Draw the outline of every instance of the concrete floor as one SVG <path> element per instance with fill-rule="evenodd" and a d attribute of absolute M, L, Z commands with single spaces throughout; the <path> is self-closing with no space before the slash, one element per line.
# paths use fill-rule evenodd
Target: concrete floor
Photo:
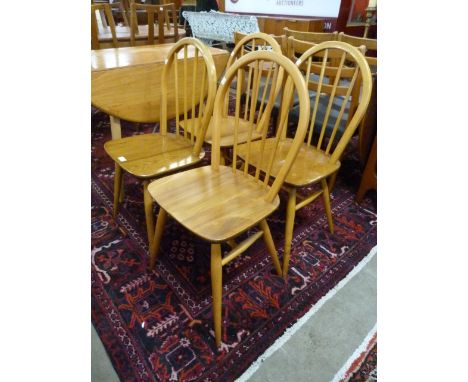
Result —
<path fill-rule="evenodd" d="M 261 364 L 257 371 L 250 377 L 249 382 L 303 381 L 324 382 L 330 382 L 343 365 L 358 347 L 375 324 L 377 319 L 377 255 L 372 260 L 329 300 L 281 347 Z M 93 327 L 92 330 L 92 382 L 115 382 L 119 380 L 109 360 L 101 342 Z"/>

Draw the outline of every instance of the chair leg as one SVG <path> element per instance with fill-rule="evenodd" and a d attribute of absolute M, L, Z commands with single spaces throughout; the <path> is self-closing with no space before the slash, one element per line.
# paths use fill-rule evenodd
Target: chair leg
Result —
<path fill-rule="evenodd" d="M 146 222 L 148 242 L 150 248 L 152 244 L 153 235 L 154 231 L 153 208 L 153 200 L 148 190 L 149 181 L 145 180 L 143 183 L 144 203 Z"/>
<path fill-rule="evenodd" d="M 155 230 L 154 234 L 154 238 L 152 240 L 152 244 L 150 247 L 150 259 L 149 270 L 154 270 L 155 265 L 157 256 L 159 252 L 160 245 L 163 231 L 167 216 L 167 212 L 163 209 L 161 207 L 158 216 Z"/>
<path fill-rule="evenodd" d="M 211 280 L 212 286 L 213 308 L 213 314 L 215 337 L 216 346 L 219 348 L 221 344 L 221 331 L 222 299 L 222 261 L 221 244 L 211 244 Z"/>
<path fill-rule="evenodd" d="M 322 179 L 321 183 L 322 185 L 323 193 L 322 195 L 325 209 L 327 217 L 330 233 L 334 234 L 334 228 L 332 215 L 330 201 L 330 196 L 329 191 L 328 184 L 326 179 Z"/>
<path fill-rule="evenodd" d="M 265 219 L 260 222 L 260 228 L 262 229 L 263 233 L 263 238 L 266 246 L 272 258 L 274 266 L 278 275 L 282 277 L 282 268 L 281 268 L 279 260 L 273 239 L 267 222 L 266 219 Z"/>
<path fill-rule="evenodd" d="M 357 203 L 361 203 L 367 191 L 371 189 L 377 189 L 376 169 L 377 153 L 377 139 L 375 138 L 364 170 L 357 194 L 355 199 Z"/>
<path fill-rule="evenodd" d="M 289 191 L 287 206 L 286 217 L 285 240 L 285 243 L 283 259 L 283 277 L 286 278 L 288 271 L 290 256 L 293 233 L 296 208 L 296 188 L 291 188 Z"/>
<path fill-rule="evenodd" d="M 338 174 L 338 171 L 337 171 L 331 175 L 329 179 L 328 186 L 330 194 L 333 190 L 336 183 L 336 179 Z"/>
<path fill-rule="evenodd" d="M 120 193 L 119 199 L 119 203 L 123 203 L 125 196 L 124 179 L 124 173 L 122 173 L 120 185 L 120 190 L 119 195 Z"/>
<path fill-rule="evenodd" d="M 122 177 L 122 169 L 116 162 L 115 165 L 114 186 L 114 200 L 113 213 L 113 217 L 116 218 L 117 216 L 119 200 L 121 190 L 121 186 L 122 182 L 121 183 Z"/>

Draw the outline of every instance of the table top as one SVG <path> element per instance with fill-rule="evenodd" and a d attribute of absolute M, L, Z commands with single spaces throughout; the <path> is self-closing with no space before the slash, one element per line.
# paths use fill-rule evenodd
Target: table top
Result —
<path fill-rule="evenodd" d="M 169 51 L 175 43 L 152 45 L 106 49 L 91 51 L 91 100 L 93 105 L 114 117 L 134 122 L 158 122 L 160 118 L 161 86 L 161 79 L 165 60 Z M 218 79 L 224 71 L 229 55 L 227 51 L 215 48 L 209 48 L 214 60 Z M 175 112 L 172 107 L 175 97 L 175 90 L 174 76 L 170 76 L 168 88 L 168 118 L 174 118 Z M 189 46 L 188 51 L 189 56 L 193 57 L 194 50 Z M 201 73 L 202 66 L 200 64 L 197 70 Z M 178 86 L 184 86 L 180 81 Z M 181 64 L 179 70 L 184 69 Z M 183 50 L 179 53 L 183 55 Z"/>
<path fill-rule="evenodd" d="M 91 53 L 91 71 L 94 72 L 140 65 L 144 65 L 158 63 L 163 63 L 174 43 L 166 43 L 168 44 L 151 45 L 94 50 Z M 226 50 L 210 47 L 208 48 L 213 56 L 229 54 Z M 193 57 L 194 49 L 190 45 L 188 48 L 188 57 Z"/>

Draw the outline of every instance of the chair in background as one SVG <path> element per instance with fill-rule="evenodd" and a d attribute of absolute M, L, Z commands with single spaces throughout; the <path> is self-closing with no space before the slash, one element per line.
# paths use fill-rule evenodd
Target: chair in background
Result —
<path fill-rule="evenodd" d="M 161 44 L 167 42 L 177 42 L 179 38 L 178 15 L 174 3 L 164 4 L 158 5 L 140 4 L 133 1 L 130 5 L 130 45 L 132 46 L 148 44 L 151 45 L 155 44 L 155 36 L 157 36 L 157 43 Z M 138 25 L 137 11 L 143 11 L 146 15 L 146 25 Z M 155 33 L 155 23 L 157 20 L 157 33 Z"/>
<path fill-rule="evenodd" d="M 339 41 L 342 41 L 354 46 L 364 46 L 366 50 L 365 54 L 372 73 L 373 85 L 373 91 L 370 104 L 368 110 L 359 127 L 359 150 L 361 165 L 364 166 L 368 160 L 369 154 L 372 149 L 374 137 L 376 136 L 377 126 L 377 39 L 365 38 L 347 35 L 342 31 L 338 36 Z M 376 180 L 371 182 L 373 183 L 376 189 Z"/>
<path fill-rule="evenodd" d="M 288 37 L 288 48 L 287 55 L 292 61 L 296 62 L 302 54 L 312 47 L 316 46 L 317 44 L 294 39 L 293 37 Z M 327 99 L 320 96 L 317 108 L 317 115 L 314 128 L 316 132 L 320 132 L 327 107 Z M 330 51 L 327 55 L 327 61 L 330 66 L 338 66 L 341 59 L 341 53 L 337 51 Z M 330 113 L 331 121 L 338 116 L 341 105 L 342 97 L 336 97 L 333 102 Z M 347 120 L 350 106 L 355 111 L 356 96 L 351 102 L 346 105 L 343 117 L 344 120 Z M 298 116 L 298 110 L 294 103 L 291 109 L 289 116 L 291 122 L 296 121 Z M 328 182 L 329 192 L 331 193 L 335 185 L 338 172 L 335 172 L 330 178 Z M 333 125 L 330 120 L 325 130 L 325 138 L 328 138 L 333 130 Z M 344 131 L 344 125 L 339 125 L 335 138 L 339 139 Z M 310 89 L 311 106 L 315 104 L 315 100 L 316 92 L 312 89 Z M 312 59 L 320 63 L 323 59 L 323 54 L 319 52 Z M 331 85 L 334 80 L 333 76 L 323 78 Z M 365 45 L 357 48 L 362 54 L 366 53 Z M 317 74 L 312 73 L 311 76 L 316 82 L 319 77 Z M 359 128 L 359 139 L 361 140 L 361 136 L 362 121 Z M 345 84 L 348 82 L 346 78 L 341 81 Z M 363 120 L 367 117 L 365 116 Z"/>
<path fill-rule="evenodd" d="M 237 43 L 229 58 L 226 66 L 226 70 L 230 68 L 235 62 L 247 53 L 257 50 L 266 50 L 270 49 L 274 52 L 281 54 L 281 47 L 277 42 L 275 37 L 259 32 L 248 35 L 244 35 Z M 228 115 L 228 103 L 226 99 L 225 114 L 223 118 L 220 143 L 222 150 L 222 161 L 226 157 L 228 148 L 229 150 L 234 144 L 235 117 Z M 243 112 L 245 116 L 253 106 L 251 105 L 253 99 L 249 92 L 245 92 L 246 88 L 252 88 L 253 82 L 252 76 L 255 68 L 251 65 L 244 70 L 236 79 L 233 86 L 237 86 L 237 81 L 241 81 L 240 95 L 238 101 L 241 102 L 242 95 L 245 95 Z M 265 108 L 261 107 L 258 114 L 254 118 L 254 122 L 255 127 L 251 133 L 253 139 L 260 139 L 262 127 L 261 121 L 268 126 L 269 120 L 263 112 Z M 237 128 L 237 143 L 241 143 L 247 141 L 250 130 L 249 123 L 241 119 Z M 214 119 L 209 124 L 204 141 L 211 145 L 214 125 Z M 191 134 L 193 121 L 184 117 L 182 121 L 176 121 Z M 256 93 L 260 99 L 259 104 L 262 104 L 261 100 L 266 94 L 263 90 L 261 82 L 261 78 L 258 79 Z M 262 63 L 262 78 L 265 79 L 272 72 L 267 63 Z M 281 80 L 277 84 L 276 95 L 280 90 Z M 280 80 L 283 78 L 280 72 Z M 266 104 L 263 100 L 263 106 Z"/>
<path fill-rule="evenodd" d="M 111 6 L 106 3 L 98 3 L 96 4 L 91 4 L 91 49 L 101 49 L 101 45 L 99 39 L 99 23 L 97 17 L 97 12 L 99 12 L 102 25 L 103 28 L 109 28 L 111 33 L 112 39 L 112 46 L 115 48 L 120 47 L 117 39 L 116 30 L 114 19 L 112 13 Z"/>
<path fill-rule="evenodd" d="M 129 8 L 127 4 L 126 0 L 122 0 L 119 2 L 115 2 L 109 3 L 110 7 L 111 7 L 114 18 L 114 21 L 121 19 L 121 23 L 118 23 L 121 25 L 125 27 L 129 27 L 130 26 L 129 19 Z M 117 18 L 115 17 L 118 16 Z"/>
<path fill-rule="evenodd" d="M 143 181 L 144 202 L 148 239 L 150 245 L 153 232 L 152 200 L 148 193 L 147 187 L 149 180 L 167 175 L 197 164 L 202 160 L 205 154 L 202 146 L 205 132 L 212 114 L 217 80 L 215 64 L 208 48 L 198 40 L 191 38 L 184 38 L 174 45 L 169 52 L 162 76 L 161 91 L 161 109 L 160 132 L 150 134 L 138 135 L 106 142 L 104 148 L 107 153 L 115 162 L 114 193 L 114 216 L 116 216 L 122 187 L 122 170 L 136 177 Z M 181 114 L 188 115 L 197 120 L 197 133 L 190 136 L 176 125 L 174 134 L 168 131 L 167 113 L 169 109 L 175 110 L 177 115 Z"/>
<path fill-rule="evenodd" d="M 162 237 L 166 217 L 169 215 L 191 232 L 211 243 L 211 272 L 215 340 L 218 349 L 221 343 L 222 267 L 243 253 L 258 239 L 262 237 L 271 256 L 277 273 L 281 276 L 281 268 L 275 247 L 266 219 L 279 205 L 278 193 L 284 180 L 305 137 L 309 112 L 309 101 L 304 81 L 297 67 L 288 59 L 278 53 L 267 51 L 254 51 L 243 56 L 234 62 L 226 72 L 215 99 L 211 165 L 194 169 L 153 181 L 148 187 L 149 192 L 160 208 L 150 252 L 150 270 L 154 268 Z M 252 134 L 256 127 L 254 123 L 255 113 L 259 111 L 253 102 L 248 114 L 241 113 L 240 96 L 236 98 L 235 110 L 227 111 L 235 121 L 231 166 L 220 165 L 221 153 L 221 134 L 226 116 L 226 105 L 229 98 L 230 87 L 235 77 L 243 76 L 244 71 L 254 67 L 254 75 L 250 90 L 255 91 L 261 75 L 261 62 L 268 62 L 270 69 L 268 80 L 268 91 L 264 113 L 268 116 L 271 111 L 276 94 L 276 84 L 281 80 L 280 73 L 288 77 L 283 101 L 288 105 L 293 92 L 297 92 L 300 100 L 301 113 L 297 129 L 289 147 L 281 155 L 285 159 L 277 170 L 275 182 L 269 187 L 269 171 L 261 175 L 259 167 L 251 175 L 247 170 L 252 163 L 248 159 L 271 155 L 274 159 L 279 152 L 275 148 L 266 144 L 267 125 L 263 125 L 260 141 L 252 141 Z M 241 170 L 237 169 L 239 149 L 238 127 L 243 124 L 249 125 L 248 141 L 244 144 L 247 165 Z M 226 256 L 222 256 L 221 243 L 227 242 L 254 227 L 259 229 L 233 248 Z M 242 79 L 237 78 L 236 93 L 240 95 Z"/>
<path fill-rule="evenodd" d="M 308 32 L 288 29 L 286 26 L 283 30 L 285 34 L 286 38 L 292 37 L 298 40 L 315 43 L 319 43 L 327 41 L 336 41 L 338 38 L 338 32 Z"/>
<path fill-rule="evenodd" d="M 345 42 L 351 45 L 356 47 L 365 46 L 366 48 L 366 58 L 373 74 L 376 73 L 377 67 L 377 39 L 366 38 L 353 36 L 345 34 L 344 32 L 340 32 L 338 36 L 338 40 Z"/>
<path fill-rule="evenodd" d="M 365 113 L 370 99 L 372 88 L 371 73 L 366 60 L 360 51 L 346 43 L 335 41 L 328 41 L 317 45 L 309 49 L 296 61 L 296 65 L 300 68 L 308 85 L 309 91 L 316 92 L 311 101 L 311 112 L 307 140 L 303 143 L 286 179 L 284 187 L 288 193 L 283 264 L 283 276 L 287 275 L 292 242 L 295 212 L 322 195 L 330 231 L 333 233 L 333 224 L 327 178 L 334 174 L 340 167 L 339 159 Z M 270 172 L 275 177 L 285 159 L 282 155 L 262 157 L 255 155 L 251 158 L 246 157 L 247 148 L 243 145 L 239 150 L 241 156 L 266 173 Z M 288 129 L 288 111 L 290 105 L 282 103 L 277 135 L 281 134 L 282 138 L 279 143 L 279 153 L 287 150 L 294 141 L 286 135 L 291 133 Z M 298 200 L 297 189 L 308 187 L 314 184 L 320 184 L 320 189 Z M 334 58 L 338 53 L 341 58 L 338 66 L 331 66 L 329 56 Z M 326 107 L 321 117 L 319 109 L 321 98 L 325 100 Z M 334 104 L 339 104 L 337 115 L 331 113 Z M 266 143 L 270 148 L 278 144 L 270 139 Z M 252 142 L 255 151 L 260 149 L 259 142 Z M 333 126 L 327 138 L 325 133 L 329 125 Z M 317 119 L 321 119 L 320 130 L 316 130 Z M 340 138 L 337 134 L 340 128 L 344 129 Z M 302 116 L 301 110 L 298 118 Z"/>

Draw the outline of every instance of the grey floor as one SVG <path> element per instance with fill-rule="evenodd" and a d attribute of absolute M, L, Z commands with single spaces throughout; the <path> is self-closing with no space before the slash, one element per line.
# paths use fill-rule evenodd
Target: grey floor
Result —
<path fill-rule="evenodd" d="M 353 353 L 376 323 L 377 315 L 377 255 L 372 260 L 329 300 L 280 348 L 262 363 L 259 368 L 250 378 L 249 382 L 303 381 L 312 382 L 330 382 L 338 371 Z M 109 360 L 101 342 L 93 327 L 92 330 L 92 382 L 114 382 L 119 380 Z"/>

